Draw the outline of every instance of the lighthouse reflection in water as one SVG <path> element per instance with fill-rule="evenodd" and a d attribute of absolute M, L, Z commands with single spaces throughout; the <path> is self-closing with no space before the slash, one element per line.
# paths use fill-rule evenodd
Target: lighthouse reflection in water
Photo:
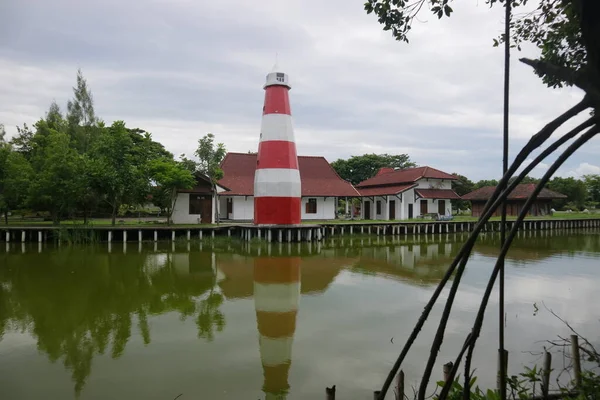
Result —
<path fill-rule="evenodd" d="M 291 365 L 293 339 L 296 327 L 296 323 L 300 294 L 300 257 L 259 257 L 254 258 L 254 298 L 259 338 L 259 347 L 264 378 L 263 385 L 266 400 L 277 399 L 285 399 L 289 390 L 288 378 Z"/>

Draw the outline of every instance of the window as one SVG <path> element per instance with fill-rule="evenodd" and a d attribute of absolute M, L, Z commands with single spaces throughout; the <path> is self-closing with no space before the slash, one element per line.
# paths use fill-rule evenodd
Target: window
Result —
<path fill-rule="evenodd" d="M 189 196 L 189 214 L 192 215 L 198 215 L 202 214 L 202 206 L 206 196 L 203 196 L 191 194 Z"/>
<path fill-rule="evenodd" d="M 380 215 L 382 213 L 381 210 L 381 201 L 378 200 L 376 203 L 376 214 Z"/>
<path fill-rule="evenodd" d="M 284 82 L 284 74 L 282 73 L 276 73 L 276 77 L 277 81 L 282 82 Z"/>
<path fill-rule="evenodd" d="M 305 210 L 306 214 L 316 214 L 317 212 L 317 199 L 315 198 L 309 198 L 306 204 Z"/>

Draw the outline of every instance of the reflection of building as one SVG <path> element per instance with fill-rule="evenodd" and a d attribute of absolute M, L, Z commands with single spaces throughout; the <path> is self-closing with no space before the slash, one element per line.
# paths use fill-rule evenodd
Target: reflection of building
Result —
<path fill-rule="evenodd" d="M 507 215 L 515 216 L 519 215 L 526 201 L 536 188 L 536 184 L 518 184 L 509 195 L 507 199 Z M 564 199 L 568 196 L 543 188 L 538 195 L 530 210 L 529 214 L 535 216 L 542 216 L 550 213 L 551 205 L 552 200 L 559 199 Z M 496 188 L 495 186 L 485 186 L 462 196 L 462 198 L 471 202 L 472 206 L 472 215 L 477 217 L 481 215 L 486 203 L 492 196 Z M 496 216 L 500 215 L 501 210 L 499 207 L 494 214 Z"/>
<path fill-rule="evenodd" d="M 259 347 L 264 377 L 263 389 L 267 400 L 274 399 L 284 399 L 289 390 L 288 376 L 291 363 L 292 344 L 296 326 L 296 319 L 300 294 L 300 257 L 256 257 L 254 261 L 254 298 L 259 336 Z"/>
<path fill-rule="evenodd" d="M 363 247 L 359 260 L 354 266 L 354 270 L 379 273 L 400 278 L 409 283 L 413 282 L 421 285 L 433 284 L 440 281 L 460 247 L 458 243 L 446 242 L 436 243 L 406 243 L 394 246 L 376 247 Z"/>
<path fill-rule="evenodd" d="M 310 294 L 325 291 L 343 268 L 351 266 L 357 258 L 334 256 L 330 250 L 324 250 L 320 255 L 313 257 L 305 257 L 300 260 L 301 272 L 301 294 Z M 216 261 L 217 273 L 224 278 L 220 279 L 218 284 L 225 297 L 229 299 L 244 298 L 252 297 L 254 288 L 253 283 L 253 271 L 246 266 L 254 261 L 254 257 L 235 254 L 230 254 L 220 253 L 216 255 Z"/>

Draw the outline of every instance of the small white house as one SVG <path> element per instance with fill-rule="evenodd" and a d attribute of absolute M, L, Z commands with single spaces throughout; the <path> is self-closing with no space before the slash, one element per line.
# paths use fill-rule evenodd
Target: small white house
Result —
<path fill-rule="evenodd" d="M 361 218 L 368 220 L 399 220 L 410 219 L 427 214 L 452 215 L 452 201 L 461 199 L 452 189 L 452 181 L 457 180 L 455 176 L 430 167 L 423 167 L 395 170 L 388 168 L 382 168 L 375 177 L 366 180 L 355 186 L 362 197 Z"/>
<path fill-rule="evenodd" d="M 193 189 L 179 191 L 177 196 L 172 215 L 172 220 L 174 224 L 206 224 L 215 223 L 218 200 L 217 194 L 228 189 L 220 185 L 216 185 L 216 194 L 214 191 L 210 179 L 202 174 L 196 174 L 196 184 Z"/>
<path fill-rule="evenodd" d="M 338 198 L 360 197 L 358 191 L 348 182 L 340 178 L 324 157 L 314 156 L 298 156 L 299 167 L 301 182 L 301 220 L 326 220 L 335 219 L 337 210 Z M 225 177 L 218 182 L 228 190 L 218 192 L 220 211 L 220 219 L 236 221 L 252 221 L 254 217 L 254 175 L 256 167 L 257 155 L 250 153 L 227 153 L 221 165 Z"/>

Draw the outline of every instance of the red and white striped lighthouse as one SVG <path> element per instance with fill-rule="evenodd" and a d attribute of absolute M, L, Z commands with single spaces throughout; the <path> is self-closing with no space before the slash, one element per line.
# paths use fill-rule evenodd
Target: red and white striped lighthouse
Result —
<path fill-rule="evenodd" d="M 284 225 L 299 224 L 301 220 L 301 184 L 288 92 L 291 88 L 287 74 L 279 72 L 277 66 L 267 75 L 265 86 L 265 97 L 254 184 L 254 223 L 258 225 Z"/>
<path fill-rule="evenodd" d="M 275 399 L 280 400 L 285 398 L 289 390 L 288 380 L 292 354 L 292 345 L 296 327 L 296 318 L 300 295 L 300 257 L 257 257 L 254 261 L 254 297 L 259 335 L 259 347 L 263 370 L 264 380 L 262 388 L 267 400 Z"/>

